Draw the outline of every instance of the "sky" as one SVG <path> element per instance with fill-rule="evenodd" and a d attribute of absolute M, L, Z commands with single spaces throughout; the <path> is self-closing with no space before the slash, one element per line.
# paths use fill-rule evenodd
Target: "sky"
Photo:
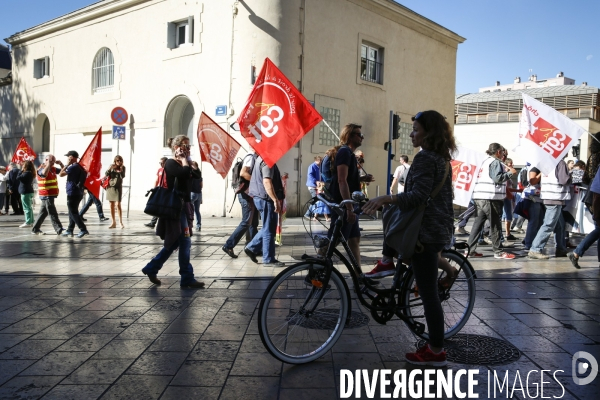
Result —
<path fill-rule="evenodd" d="M 568 2 L 556 0 L 398 0 L 401 4 L 465 38 L 465 42 L 459 45 L 457 59 L 456 94 L 477 92 L 480 87 L 493 86 L 497 80 L 503 84 L 512 83 L 514 78 L 519 75 L 524 82 L 532 74 L 537 74 L 538 80 L 554 77 L 561 71 L 578 84 L 585 82 L 592 86 L 600 87 L 600 43 L 598 39 L 597 18 L 600 13 L 600 0 L 572 0 Z M 95 0 L 0 0 L 0 38 L 4 39 L 13 34 L 96 2 Z"/>

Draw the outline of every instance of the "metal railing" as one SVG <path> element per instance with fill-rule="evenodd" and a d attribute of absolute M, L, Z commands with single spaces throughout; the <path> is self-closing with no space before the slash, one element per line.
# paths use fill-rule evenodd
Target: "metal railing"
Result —
<path fill-rule="evenodd" d="M 380 84 L 382 83 L 383 64 L 366 58 L 361 58 L 361 79 L 367 81 Z"/>

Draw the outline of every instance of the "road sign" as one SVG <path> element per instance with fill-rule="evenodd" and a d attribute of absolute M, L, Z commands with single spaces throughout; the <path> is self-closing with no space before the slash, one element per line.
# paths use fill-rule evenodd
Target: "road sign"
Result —
<path fill-rule="evenodd" d="M 122 125 L 126 123 L 128 119 L 128 114 L 126 110 L 124 108 L 120 107 L 115 107 L 111 112 L 111 118 L 114 123 L 118 125 Z"/>
<path fill-rule="evenodd" d="M 225 105 L 218 105 L 220 106 L 216 106 L 215 116 L 223 116 L 227 114 L 227 106 Z"/>
<path fill-rule="evenodd" d="M 114 126 L 112 127 L 113 139 L 118 140 L 125 140 L 126 138 L 126 128 L 123 126 Z"/>

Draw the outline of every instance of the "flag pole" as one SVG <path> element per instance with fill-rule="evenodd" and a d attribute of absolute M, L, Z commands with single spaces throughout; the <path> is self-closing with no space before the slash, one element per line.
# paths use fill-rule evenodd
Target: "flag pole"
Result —
<path fill-rule="evenodd" d="M 586 130 L 585 132 L 587 132 L 589 136 L 590 136 L 599 143 L 600 143 L 600 140 L 596 138 L 593 134 Z"/>
<path fill-rule="evenodd" d="M 323 120 L 322 118 L 322 121 L 333 134 L 339 141 L 340 139 L 339 137 L 335 132 L 329 125 L 324 118 Z"/>

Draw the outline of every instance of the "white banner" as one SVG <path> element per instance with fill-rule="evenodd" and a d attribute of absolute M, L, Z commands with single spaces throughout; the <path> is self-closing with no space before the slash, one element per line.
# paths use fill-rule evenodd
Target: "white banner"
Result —
<path fill-rule="evenodd" d="M 523 107 L 516 147 L 513 150 L 546 175 L 550 174 L 571 148 L 586 131 L 560 112 L 523 93 Z"/>
<path fill-rule="evenodd" d="M 566 226 L 566 230 L 574 233 L 587 234 L 594 230 L 595 226 L 592 215 L 583 202 L 584 197 L 585 199 L 586 190 L 574 185 L 571 199 L 567 201 L 563 210 L 563 215 L 565 218 Z"/>
<path fill-rule="evenodd" d="M 451 163 L 452 167 L 452 179 L 454 190 L 454 203 L 464 207 L 468 207 L 476 181 L 480 167 L 488 156 L 486 154 L 475 151 L 465 147 L 459 146 L 454 158 Z"/>

